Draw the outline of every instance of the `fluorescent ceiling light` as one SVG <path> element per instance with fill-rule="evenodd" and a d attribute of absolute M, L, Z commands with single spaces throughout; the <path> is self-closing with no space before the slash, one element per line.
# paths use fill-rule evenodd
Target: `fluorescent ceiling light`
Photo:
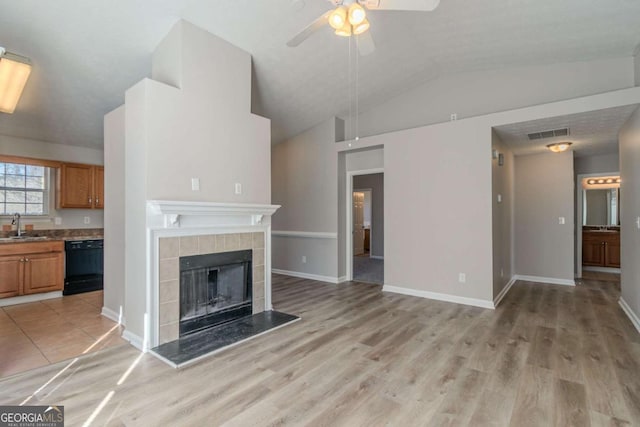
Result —
<path fill-rule="evenodd" d="M 5 49 L 0 47 L 0 112 L 11 114 L 15 111 L 16 106 L 20 98 L 31 71 L 30 59 L 24 57 L 6 52 Z"/>

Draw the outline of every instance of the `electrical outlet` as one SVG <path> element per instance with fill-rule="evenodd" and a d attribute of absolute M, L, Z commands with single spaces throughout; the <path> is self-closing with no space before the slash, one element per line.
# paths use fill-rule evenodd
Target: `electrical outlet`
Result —
<path fill-rule="evenodd" d="M 452 113 L 450 116 L 450 120 L 452 121 L 456 121 L 457 119 L 457 113 Z"/>
<path fill-rule="evenodd" d="M 235 183 L 235 194 L 237 195 L 241 195 L 242 193 L 242 184 L 240 183 Z"/>
<path fill-rule="evenodd" d="M 502 203 L 502 199 L 503 199 L 501 194 L 498 194 L 497 197 L 497 201 L 498 203 Z"/>
<path fill-rule="evenodd" d="M 565 217 L 559 217 L 559 223 L 560 225 L 564 225 L 565 223 Z"/>
<path fill-rule="evenodd" d="M 57 225 L 62 225 L 62 218 L 60 217 L 55 217 L 54 220 L 54 224 Z"/>
<path fill-rule="evenodd" d="M 461 283 L 465 283 L 466 281 L 466 274 L 464 273 L 459 273 L 459 282 Z"/>
<path fill-rule="evenodd" d="M 639 230 L 640 228 L 640 217 L 639 215 L 636 219 L 636 225 Z"/>
<path fill-rule="evenodd" d="M 500 273 L 500 277 L 503 278 L 504 276 L 504 270 L 505 269 L 501 268 Z"/>
<path fill-rule="evenodd" d="M 305 265 L 307 261 L 307 257 L 303 255 L 302 258 L 302 263 L 305 263 Z"/>
<path fill-rule="evenodd" d="M 200 182 L 199 178 L 195 177 L 191 179 L 192 192 L 193 191 L 199 191 L 200 189 Z"/>
<path fill-rule="evenodd" d="M 84 224 L 90 224 L 91 220 L 92 219 L 88 216 L 85 216 L 84 219 Z"/>

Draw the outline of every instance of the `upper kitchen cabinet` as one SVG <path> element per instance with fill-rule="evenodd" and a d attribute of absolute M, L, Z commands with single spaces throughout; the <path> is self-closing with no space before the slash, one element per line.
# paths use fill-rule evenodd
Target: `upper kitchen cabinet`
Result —
<path fill-rule="evenodd" d="M 104 204 L 103 196 L 104 194 L 104 168 L 100 166 L 81 164 L 63 163 L 59 170 L 59 175 L 57 181 L 57 208 L 64 208 L 91 209 L 104 209 Z"/>

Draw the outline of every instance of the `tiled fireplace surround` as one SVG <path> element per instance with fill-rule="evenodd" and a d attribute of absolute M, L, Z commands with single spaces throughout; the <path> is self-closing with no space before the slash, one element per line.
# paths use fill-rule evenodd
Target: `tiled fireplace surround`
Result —
<path fill-rule="evenodd" d="M 145 350 L 179 338 L 179 257 L 186 256 L 252 249 L 252 293 L 254 314 L 271 309 L 271 282 L 270 278 L 271 266 L 271 216 L 280 206 L 273 205 L 202 202 L 166 201 L 150 200 L 147 204 L 147 257 L 148 263 L 147 304 L 149 316 L 144 341 L 140 348 Z"/>
<path fill-rule="evenodd" d="M 264 299 L 265 285 L 265 243 L 264 232 L 254 232 L 252 233 L 209 234 L 195 236 L 167 237 L 159 239 L 159 345 L 179 338 L 179 257 L 252 249 L 252 282 L 253 314 L 264 311 L 265 303 Z"/>

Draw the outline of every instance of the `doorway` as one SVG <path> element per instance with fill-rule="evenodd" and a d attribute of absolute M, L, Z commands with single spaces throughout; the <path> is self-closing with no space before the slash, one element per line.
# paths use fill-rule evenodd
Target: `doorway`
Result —
<path fill-rule="evenodd" d="M 591 278 L 595 276 L 615 276 L 620 274 L 620 237 L 621 233 L 620 220 L 620 179 L 619 172 L 602 173 L 578 174 L 576 181 L 576 278 Z"/>
<path fill-rule="evenodd" d="M 384 284 L 384 175 L 382 171 L 374 170 L 349 172 L 348 183 L 349 188 L 347 205 L 349 211 L 347 215 L 348 224 L 346 228 L 352 232 L 347 234 L 350 238 L 348 244 L 348 270 L 349 280 L 380 284 Z"/>

